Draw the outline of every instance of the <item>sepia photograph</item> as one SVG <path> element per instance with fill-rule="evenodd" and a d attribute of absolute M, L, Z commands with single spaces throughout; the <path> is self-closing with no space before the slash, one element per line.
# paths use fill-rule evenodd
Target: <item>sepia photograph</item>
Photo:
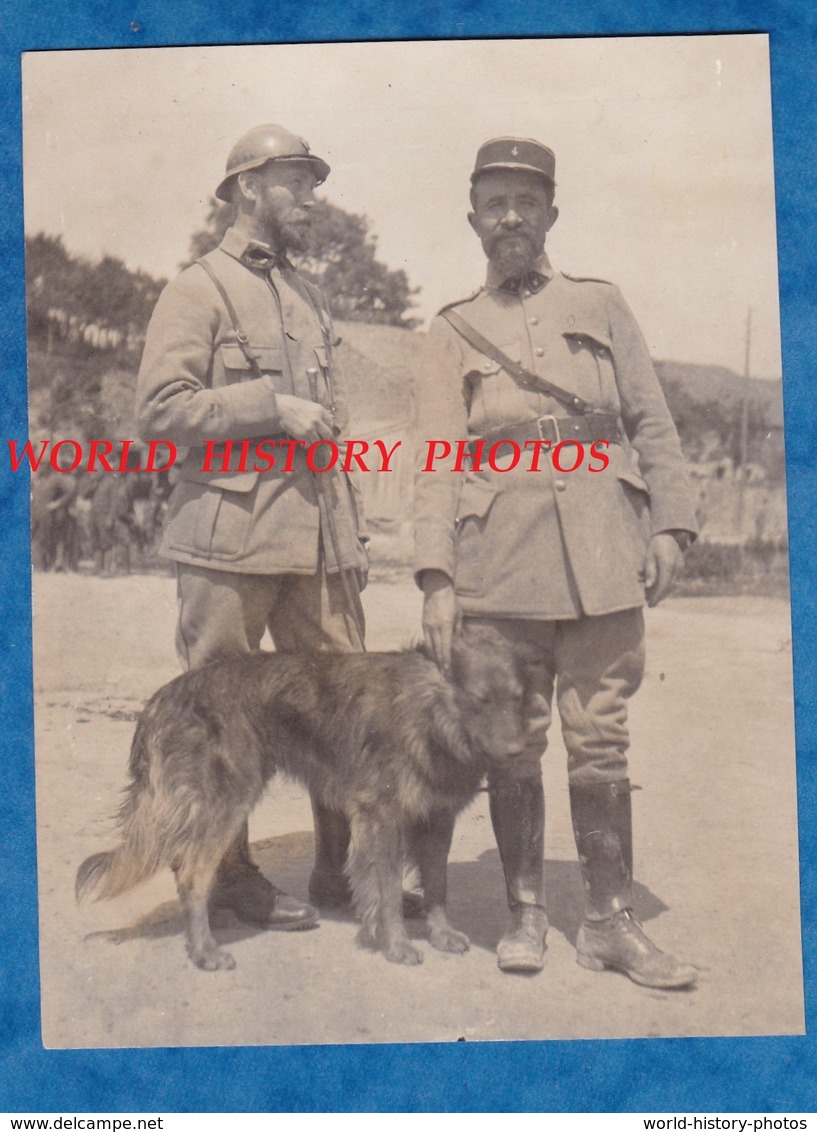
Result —
<path fill-rule="evenodd" d="M 736 34 L 625 38 L 445 40 L 26 52 L 21 63 L 29 436 L 8 442 L 12 472 L 30 475 L 41 1038 L 46 1049 L 749 1037 L 805 1033 L 784 428 L 768 35 Z"/>

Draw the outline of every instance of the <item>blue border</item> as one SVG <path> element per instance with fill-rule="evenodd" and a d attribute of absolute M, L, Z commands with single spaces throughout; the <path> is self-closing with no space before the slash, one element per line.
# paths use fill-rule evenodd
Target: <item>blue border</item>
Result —
<path fill-rule="evenodd" d="M 0 1111 L 226 1111 L 598 1111 L 817 1112 L 817 1050 L 811 1038 L 692 1039 L 382 1047 L 332 1047 L 119 1051 L 45 1051 L 39 1037 L 30 637 L 26 482 L 0 462 L 0 592 L 5 596 L 0 663 L 7 716 L 2 725 L 3 782 L 0 794 L 3 864 L 0 870 L 0 941 L 5 980 L 0 998 Z M 0 0 L 0 93 L 4 110 L 0 131 L 4 191 L 0 219 L 1 362 L 5 390 L 0 400 L 0 438 L 25 436 L 26 416 L 20 120 L 20 54 L 23 50 L 297 41 L 505 36 L 560 36 L 758 31 L 771 35 L 790 505 L 806 985 L 813 986 L 817 796 L 812 776 L 817 740 L 816 648 L 810 632 L 817 604 L 814 570 L 817 475 L 811 466 L 817 418 L 810 382 L 809 349 L 817 340 L 817 311 L 811 285 L 817 285 L 816 181 L 813 154 L 817 100 L 814 84 L 817 13 L 812 0 L 726 0 L 717 6 L 718 25 L 714 27 L 711 0 L 621 4 L 532 0 L 461 0 L 412 6 L 396 0 L 245 1 L 236 12 L 224 0 L 38 1 L 26 5 Z M 807 995 L 807 1022 L 813 1031 L 813 1003 Z"/>

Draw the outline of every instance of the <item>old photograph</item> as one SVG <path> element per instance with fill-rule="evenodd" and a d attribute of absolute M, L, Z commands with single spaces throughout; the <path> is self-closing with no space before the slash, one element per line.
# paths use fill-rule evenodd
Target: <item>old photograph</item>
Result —
<path fill-rule="evenodd" d="M 804 1033 L 784 444 L 768 37 L 739 35 L 554 40 L 486 40 L 31 52 L 23 58 L 23 138 L 30 438 L 10 446 L 12 464 L 31 471 L 35 727 L 42 1037 L 47 1048 L 316 1044 L 793 1035 Z"/>

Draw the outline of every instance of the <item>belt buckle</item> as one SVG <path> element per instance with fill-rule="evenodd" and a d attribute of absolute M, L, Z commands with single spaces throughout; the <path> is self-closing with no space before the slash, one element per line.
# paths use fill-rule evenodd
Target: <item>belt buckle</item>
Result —
<path fill-rule="evenodd" d="M 541 440 L 549 440 L 550 438 L 544 436 L 542 430 L 542 422 L 547 421 L 552 422 L 554 435 L 553 443 L 559 444 L 562 439 L 557 418 L 552 414 L 546 414 L 536 418 L 537 431 Z"/>

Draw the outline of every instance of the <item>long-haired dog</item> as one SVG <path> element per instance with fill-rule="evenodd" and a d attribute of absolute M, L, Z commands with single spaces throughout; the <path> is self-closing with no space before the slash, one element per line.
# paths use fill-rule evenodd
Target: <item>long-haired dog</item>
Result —
<path fill-rule="evenodd" d="M 216 944 L 209 926 L 208 897 L 218 864 L 275 772 L 280 771 L 306 786 L 324 804 L 349 816 L 352 833 L 347 870 L 363 935 L 382 948 L 388 961 L 417 965 L 423 958 L 408 940 L 402 916 L 402 873 L 405 856 L 414 857 L 423 883 L 430 942 L 441 951 L 467 951 L 468 938 L 450 926 L 445 910 L 447 857 L 456 814 L 472 800 L 492 760 L 504 760 L 523 749 L 523 688 L 517 660 L 498 633 L 486 626 L 455 640 L 450 680 L 420 651 L 359 654 L 258 653 L 214 663 L 174 679 L 152 696 L 138 722 L 130 753 L 130 782 L 117 819 L 123 842 L 116 850 L 91 855 L 77 871 L 77 898 L 91 893 L 111 899 L 166 866 L 174 870 L 184 917 L 188 952 L 195 965 L 210 970 L 234 967 L 233 958 Z"/>

